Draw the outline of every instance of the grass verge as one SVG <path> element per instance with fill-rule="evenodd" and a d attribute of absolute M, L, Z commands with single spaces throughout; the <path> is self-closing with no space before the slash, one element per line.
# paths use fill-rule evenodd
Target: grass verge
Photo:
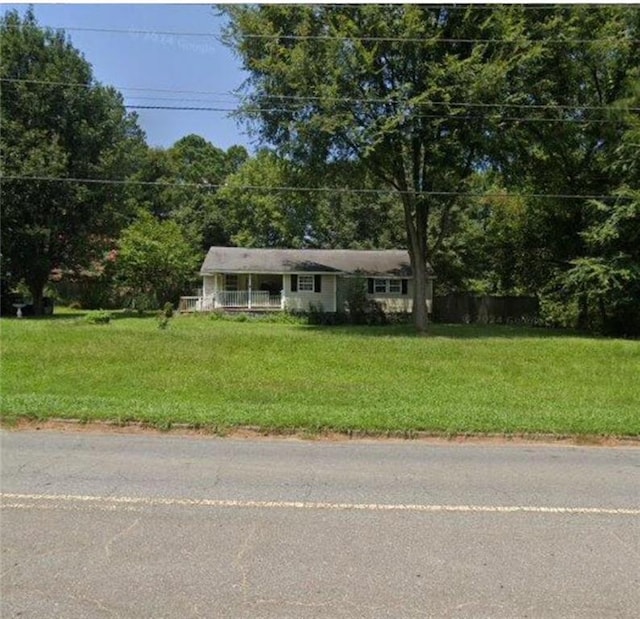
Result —
<path fill-rule="evenodd" d="M 2 341 L 0 414 L 7 424 L 20 418 L 73 418 L 87 421 L 142 422 L 162 429 L 177 424 L 220 429 L 248 426 L 274 431 L 396 433 L 432 432 L 442 434 L 542 434 L 584 436 L 640 436 L 640 342 L 589 338 L 542 330 L 502 327 L 434 325 L 430 337 L 416 337 L 408 327 L 363 328 L 215 321 L 203 316 L 178 317 L 163 331 L 153 318 L 119 318 L 106 325 L 90 324 L 74 316 L 34 320 L 3 319 L 0 324 Z"/>

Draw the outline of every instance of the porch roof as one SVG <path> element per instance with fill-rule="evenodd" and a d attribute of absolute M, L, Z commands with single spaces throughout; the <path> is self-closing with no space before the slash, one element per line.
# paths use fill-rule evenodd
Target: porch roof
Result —
<path fill-rule="evenodd" d="M 408 251 L 402 250 L 374 250 L 270 249 L 223 247 L 211 247 L 202 265 L 200 275 L 207 275 L 217 273 L 334 273 L 357 274 L 372 276 L 384 276 L 411 277 L 412 273 Z"/>

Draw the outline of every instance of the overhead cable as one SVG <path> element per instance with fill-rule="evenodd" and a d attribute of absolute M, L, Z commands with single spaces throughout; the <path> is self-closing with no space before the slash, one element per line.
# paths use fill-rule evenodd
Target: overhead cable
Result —
<path fill-rule="evenodd" d="M 627 107 L 590 105 L 541 104 L 529 103 L 493 103 L 450 101 L 415 101 L 411 99 L 335 97 L 323 97 L 315 95 L 266 95 L 259 98 L 267 100 L 271 99 L 286 101 L 369 104 L 390 104 L 418 106 L 435 106 L 513 109 L 548 110 L 587 110 L 640 112 L 640 107 Z M 233 98 L 243 101 L 243 96 L 232 92 L 225 92 L 161 89 L 139 87 L 117 86 L 110 86 L 116 90 L 126 90 L 146 92 L 156 92 L 182 94 L 208 94 Z M 0 78 L 0 82 L 90 88 L 94 88 L 96 84 L 13 78 Z M 193 99 L 176 99 L 182 101 L 189 101 Z M 129 98 L 143 98 L 136 96 L 132 96 Z M 166 100 L 175 100 L 168 97 Z"/>
<path fill-rule="evenodd" d="M 221 189 L 225 188 L 252 191 L 357 194 L 373 194 L 394 195 L 403 194 L 419 196 L 454 197 L 496 198 L 534 198 L 592 200 L 605 200 L 614 197 L 610 195 L 584 194 L 523 193 L 514 194 L 504 193 L 489 193 L 466 191 L 416 191 L 392 189 L 362 189 L 331 187 L 262 186 L 256 185 L 235 185 L 185 182 L 143 181 L 124 179 L 101 179 L 62 177 L 10 175 L 0 175 L 0 182 L 8 180 L 81 183 L 92 184 L 144 186 L 151 186 L 179 188 Z"/>
<path fill-rule="evenodd" d="M 565 45 L 572 44 L 578 45 L 591 43 L 610 42 L 617 42 L 638 43 L 640 40 L 620 37 L 584 38 L 570 39 L 566 38 L 552 39 L 515 39 L 509 40 L 493 38 L 459 38 L 419 37 L 365 36 L 360 37 L 333 35 L 302 35 L 275 33 L 271 34 L 242 34 L 243 39 L 302 41 L 312 40 L 323 41 L 351 41 L 370 42 L 456 44 L 493 44 L 516 45 L 544 43 Z M 211 32 L 177 31 L 130 29 L 85 27 L 71 26 L 42 26 L 55 30 L 136 35 L 148 35 L 205 38 L 219 38 L 219 34 Z M 20 25 L 7 24 L 8 27 L 20 28 Z"/>
<path fill-rule="evenodd" d="M 489 117 L 477 115 L 433 114 L 411 114 L 410 119 L 426 119 L 462 121 L 488 120 L 501 123 L 505 122 L 542 123 L 595 124 L 610 124 L 621 123 L 625 124 L 629 121 L 622 119 L 595 119 L 573 118 L 546 118 L 524 117 Z M 234 108 L 200 107 L 190 106 L 148 105 L 130 104 L 124 104 L 125 108 L 133 110 L 191 111 L 236 113 L 238 110 Z M 257 108 L 249 110 L 254 113 L 261 113 L 290 112 L 295 110 L 283 108 Z"/>

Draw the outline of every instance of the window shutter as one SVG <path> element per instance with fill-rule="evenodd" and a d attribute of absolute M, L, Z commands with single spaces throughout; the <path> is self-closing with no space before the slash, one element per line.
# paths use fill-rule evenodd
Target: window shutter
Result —
<path fill-rule="evenodd" d="M 406 279 L 402 279 L 402 295 L 407 295 L 408 293 L 408 280 Z"/>
<path fill-rule="evenodd" d="M 320 275 L 315 275 L 314 280 L 314 292 L 319 293 L 321 292 L 321 280 L 322 276 Z"/>
<path fill-rule="evenodd" d="M 374 282 L 373 278 L 369 278 L 367 279 L 368 289 L 368 294 L 373 294 L 374 290 Z"/>
<path fill-rule="evenodd" d="M 295 273 L 290 276 L 291 278 L 291 292 L 297 292 L 298 284 L 298 277 Z"/>

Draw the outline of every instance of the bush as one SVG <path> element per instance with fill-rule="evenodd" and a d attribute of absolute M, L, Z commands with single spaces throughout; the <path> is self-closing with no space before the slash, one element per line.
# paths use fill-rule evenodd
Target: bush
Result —
<path fill-rule="evenodd" d="M 362 278 L 356 278 L 349 281 L 346 292 L 347 320 L 349 324 L 358 325 L 381 326 L 389 323 L 386 315 L 381 305 L 375 301 L 369 299 L 367 293 L 367 287 L 366 280 Z"/>
<path fill-rule="evenodd" d="M 112 318 L 112 314 L 108 311 L 100 310 L 96 310 L 98 311 L 93 311 L 86 314 L 83 320 L 89 324 L 109 324 Z"/>
<path fill-rule="evenodd" d="M 349 320 L 346 314 L 342 312 L 324 312 L 321 307 L 317 308 L 312 305 L 309 312 L 306 313 L 302 318 L 306 320 L 307 324 L 319 326 L 331 326 L 348 324 Z"/>
<path fill-rule="evenodd" d="M 159 311 L 157 315 L 158 327 L 163 330 L 167 328 L 174 314 L 174 308 L 172 303 L 166 302 L 162 310 Z"/>

